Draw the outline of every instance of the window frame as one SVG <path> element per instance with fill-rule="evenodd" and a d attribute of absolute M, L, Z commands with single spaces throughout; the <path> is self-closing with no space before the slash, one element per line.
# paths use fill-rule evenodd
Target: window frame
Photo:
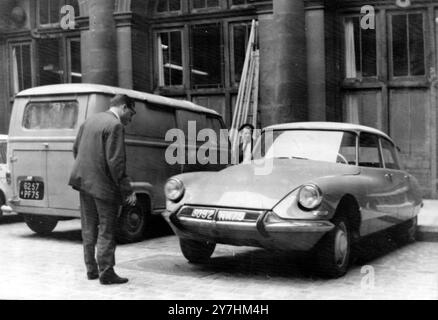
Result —
<path fill-rule="evenodd" d="M 386 13 L 387 29 L 388 57 L 388 73 L 389 80 L 415 80 L 420 79 L 422 80 L 427 78 L 429 73 L 429 67 L 430 63 L 427 56 L 427 53 L 429 49 L 428 38 L 429 32 L 427 20 L 428 16 L 426 11 L 422 9 L 415 9 L 401 12 L 399 11 L 390 11 Z M 395 76 L 394 73 L 393 45 L 393 16 L 398 15 L 407 16 L 411 14 L 422 14 L 423 30 L 423 53 L 424 71 L 424 75 L 410 75 L 411 72 L 409 42 L 409 40 L 407 44 L 408 64 L 408 70 L 409 74 L 402 76 Z M 409 35 L 409 24 L 407 24 L 407 32 Z"/>
<path fill-rule="evenodd" d="M 20 41 L 14 41 L 8 42 L 8 54 L 9 68 L 8 66 L 9 72 L 9 96 L 11 97 L 15 96 L 14 88 L 13 73 L 13 66 L 12 61 L 13 47 L 16 46 L 28 45 L 30 48 L 30 62 L 31 76 L 30 74 L 31 82 L 31 87 L 35 86 L 36 81 L 35 80 L 35 75 L 36 73 L 34 68 L 35 68 L 34 58 L 33 58 L 35 53 L 34 50 L 34 44 L 32 40 L 24 39 Z M 24 89 L 19 89 L 18 92 L 22 90 Z"/>
<path fill-rule="evenodd" d="M 154 66 L 154 88 L 157 90 L 161 90 L 172 89 L 179 90 L 190 87 L 190 80 L 187 79 L 190 78 L 188 72 L 188 64 L 187 50 L 188 44 L 186 33 L 186 28 L 184 25 L 172 27 L 160 28 L 153 30 L 153 34 Z M 159 82 L 159 74 L 160 70 L 159 61 L 158 35 L 161 33 L 167 33 L 174 32 L 176 31 L 180 32 L 181 38 L 181 46 L 182 72 L 182 85 L 167 85 L 161 86 Z"/>
<path fill-rule="evenodd" d="M 248 37 L 246 40 L 245 47 L 245 51 L 243 59 L 245 60 L 246 56 L 245 56 L 247 48 L 248 41 L 250 36 L 252 20 L 241 20 L 237 21 L 232 21 L 228 22 L 229 46 L 229 59 L 230 85 L 237 88 L 239 87 L 241 78 L 236 79 L 236 68 L 235 53 L 234 38 L 234 34 L 235 26 L 242 26 L 244 25 L 250 28 L 249 29 Z M 255 36 L 258 36 L 257 32 Z"/>
<path fill-rule="evenodd" d="M 345 37 L 346 33 L 345 27 L 345 23 L 348 18 L 358 18 L 360 23 L 361 15 L 356 13 L 345 13 L 341 15 L 341 22 L 342 34 L 341 41 L 342 45 L 341 49 L 342 55 L 342 79 L 347 82 L 352 81 L 371 81 L 376 82 L 379 78 L 379 76 L 382 72 L 382 67 L 380 63 L 380 58 L 382 55 L 381 49 L 379 45 L 379 36 L 380 25 L 379 10 L 376 9 L 375 14 L 375 30 L 374 28 L 375 36 L 375 50 L 376 54 L 375 58 L 376 70 L 376 74 L 372 76 L 363 76 L 362 67 L 362 59 L 361 59 L 360 63 L 361 67 L 361 75 L 354 78 L 347 77 L 346 72 L 346 48 Z M 360 53 L 363 58 L 363 53 L 361 49 Z M 362 45 L 361 40 L 362 36 L 359 40 Z"/>
<path fill-rule="evenodd" d="M 381 136 L 379 136 L 379 146 L 380 146 L 383 163 L 385 169 L 392 170 L 398 170 L 398 171 L 402 170 L 402 168 L 395 144 L 386 138 Z M 395 164 L 398 167 L 396 168 L 387 168 L 385 159 L 383 151 L 383 146 L 382 141 L 386 141 L 392 148 L 393 152 L 392 154 L 394 158 Z"/>
<path fill-rule="evenodd" d="M 222 19 L 216 20 L 211 21 L 206 21 L 202 20 L 187 24 L 188 36 L 188 62 L 189 60 L 188 70 L 189 84 L 190 90 L 199 91 L 199 90 L 222 89 L 226 88 L 226 78 L 225 80 L 226 66 L 225 64 L 226 60 L 226 53 L 225 51 L 226 47 L 225 43 L 224 26 L 225 21 Z M 220 41 L 219 45 L 220 49 L 220 83 L 213 85 L 196 85 L 192 75 L 191 71 L 194 67 L 193 62 L 194 58 L 192 53 L 194 49 L 193 42 L 193 28 L 197 26 L 202 26 L 204 25 L 217 25 L 218 27 Z"/>
<path fill-rule="evenodd" d="M 377 169 L 385 169 L 383 157 L 381 147 L 380 140 L 380 136 L 376 134 L 364 131 L 362 131 L 358 136 L 357 144 L 358 146 L 358 151 L 357 153 L 358 161 L 357 163 L 359 167 Z M 361 165 L 361 156 L 360 158 L 361 152 L 361 139 L 362 135 L 368 135 L 372 136 L 376 139 L 377 143 L 378 157 L 379 157 L 380 167 L 365 166 Z"/>

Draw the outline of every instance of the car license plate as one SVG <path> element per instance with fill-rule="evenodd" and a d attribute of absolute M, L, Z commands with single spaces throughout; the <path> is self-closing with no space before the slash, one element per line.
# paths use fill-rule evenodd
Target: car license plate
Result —
<path fill-rule="evenodd" d="M 222 210 L 218 212 L 217 220 L 220 221 L 243 221 L 246 213 L 241 211 L 234 211 Z"/>
<path fill-rule="evenodd" d="M 19 196 L 21 199 L 32 200 L 42 200 L 44 197 L 44 183 L 40 181 L 20 181 L 19 190 Z"/>
<path fill-rule="evenodd" d="M 191 214 L 191 217 L 199 219 L 209 220 L 213 220 L 215 212 L 215 210 L 213 209 L 202 209 L 196 208 L 198 209 L 194 209 Z"/>

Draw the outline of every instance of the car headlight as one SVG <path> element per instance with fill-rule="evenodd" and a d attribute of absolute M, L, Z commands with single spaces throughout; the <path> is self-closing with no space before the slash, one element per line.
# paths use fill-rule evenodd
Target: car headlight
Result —
<path fill-rule="evenodd" d="M 298 197 L 298 201 L 301 206 L 306 209 L 310 210 L 314 209 L 320 205 L 322 201 L 322 193 L 318 186 L 311 184 L 306 184 L 308 185 L 303 185 L 299 191 Z"/>
<path fill-rule="evenodd" d="M 184 194 L 185 189 L 183 183 L 179 180 L 175 178 L 170 178 L 166 183 L 164 189 L 166 198 L 174 202 L 175 202 L 181 199 Z"/>

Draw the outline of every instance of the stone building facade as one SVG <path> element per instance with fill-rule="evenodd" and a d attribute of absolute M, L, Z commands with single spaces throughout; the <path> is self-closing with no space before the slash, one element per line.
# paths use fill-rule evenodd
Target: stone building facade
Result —
<path fill-rule="evenodd" d="M 190 100 L 218 111 L 230 126 L 238 90 L 246 44 L 252 19 L 258 21 L 258 43 L 260 50 L 259 104 L 261 125 L 293 121 L 343 121 L 360 123 L 378 128 L 390 134 L 401 148 L 402 159 L 408 170 L 418 177 L 427 197 L 437 197 L 436 85 L 438 0 L 154 0 L 0 0 L 0 132 L 7 132 L 11 107 L 15 93 L 29 87 L 55 83 L 76 82 L 108 84 Z"/>

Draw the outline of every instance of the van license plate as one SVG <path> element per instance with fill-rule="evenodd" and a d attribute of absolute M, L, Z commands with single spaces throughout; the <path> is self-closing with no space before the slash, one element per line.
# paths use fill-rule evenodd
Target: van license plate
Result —
<path fill-rule="evenodd" d="M 40 181 L 20 181 L 19 190 L 19 196 L 21 199 L 34 200 L 42 200 L 44 197 L 44 183 Z"/>

